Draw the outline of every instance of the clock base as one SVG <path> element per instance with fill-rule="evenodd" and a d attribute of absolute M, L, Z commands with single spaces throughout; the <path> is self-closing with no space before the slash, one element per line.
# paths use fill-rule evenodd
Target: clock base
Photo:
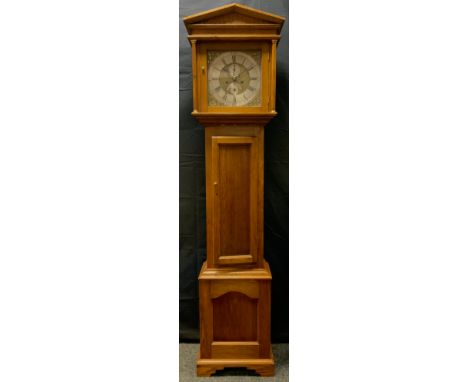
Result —
<path fill-rule="evenodd" d="M 227 368 L 245 368 L 254 371 L 261 376 L 269 377 L 270 376 L 274 376 L 274 361 L 271 355 L 270 358 L 260 359 L 205 359 L 199 358 L 197 362 L 197 376 L 202 377 L 208 377 L 212 375 L 217 371 Z"/>
<path fill-rule="evenodd" d="M 197 376 L 209 376 L 217 371 L 228 367 L 235 368 L 241 367 L 253 370 L 262 376 L 270 376 L 274 374 L 274 363 L 271 349 L 270 334 L 271 273 L 267 262 L 263 261 L 263 268 L 250 268 L 240 269 L 231 267 L 219 268 L 207 268 L 207 262 L 203 264 L 199 277 L 200 325 L 200 353 L 197 365 Z"/>

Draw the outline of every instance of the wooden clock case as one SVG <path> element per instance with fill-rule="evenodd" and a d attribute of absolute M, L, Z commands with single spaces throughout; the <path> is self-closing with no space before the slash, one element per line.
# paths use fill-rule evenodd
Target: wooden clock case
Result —
<path fill-rule="evenodd" d="M 274 375 L 274 362 L 271 350 L 270 332 L 271 274 L 268 263 L 263 258 L 264 127 L 275 116 L 276 50 L 284 18 L 238 4 L 231 4 L 184 18 L 192 49 L 193 93 L 194 109 L 192 114 L 205 128 L 207 236 L 207 261 L 203 264 L 199 277 L 200 323 L 200 351 L 197 367 L 197 376 L 208 376 L 225 367 L 243 367 L 254 370 L 262 376 Z M 262 75 L 260 105 L 232 107 L 210 106 L 208 101 L 207 80 L 208 73 L 207 54 L 209 50 L 237 50 L 254 49 L 261 52 L 261 71 Z"/>

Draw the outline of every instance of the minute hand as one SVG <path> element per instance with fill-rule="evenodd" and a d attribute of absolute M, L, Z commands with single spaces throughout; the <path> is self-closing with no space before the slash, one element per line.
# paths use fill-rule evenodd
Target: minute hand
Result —
<path fill-rule="evenodd" d="M 235 79 L 230 73 L 227 69 L 224 68 L 220 71 L 222 72 L 224 71 L 225 72 L 231 77 L 231 81 L 228 83 L 231 83 L 235 81 Z"/>
<path fill-rule="evenodd" d="M 246 68 L 241 71 L 238 75 L 234 77 L 234 80 L 236 80 L 242 73 L 250 71 L 253 67 L 252 67 L 249 69 Z"/>

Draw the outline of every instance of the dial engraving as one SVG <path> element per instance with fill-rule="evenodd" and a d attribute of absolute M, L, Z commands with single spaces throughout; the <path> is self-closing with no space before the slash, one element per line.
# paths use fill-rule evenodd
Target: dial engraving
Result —
<path fill-rule="evenodd" d="M 261 106 L 261 51 L 208 51 L 208 106 L 226 106 L 230 107 L 243 106 Z M 223 91 L 218 90 L 220 87 Z"/>

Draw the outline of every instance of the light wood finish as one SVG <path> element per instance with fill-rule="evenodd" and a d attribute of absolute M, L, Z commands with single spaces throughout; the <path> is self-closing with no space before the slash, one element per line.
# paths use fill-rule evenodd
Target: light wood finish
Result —
<path fill-rule="evenodd" d="M 205 132 L 206 179 L 207 227 L 207 255 L 208 267 L 215 267 L 227 265 L 244 264 L 261 267 L 263 260 L 263 173 L 264 130 L 260 127 L 206 127 Z"/>
<path fill-rule="evenodd" d="M 222 113 L 230 113 L 242 115 L 251 114 L 269 114 L 274 113 L 275 107 L 276 69 L 276 45 L 280 38 L 280 32 L 285 19 L 282 17 L 258 10 L 239 4 L 231 4 L 183 18 L 185 25 L 189 33 L 188 37 L 192 44 L 192 55 L 196 57 L 194 64 L 196 68 L 192 68 L 196 81 L 197 89 L 194 93 L 194 116 L 204 117 L 196 112 L 209 112 L 213 114 Z M 209 50 L 229 50 L 258 49 L 262 51 L 262 57 L 261 61 L 262 73 L 261 106 L 249 107 L 208 106 L 207 87 L 208 80 L 207 59 L 207 52 Z"/>
<path fill-rule="evenodd" d="M 193 92 L 193 115 L 205 128 L 207 251 L 207 260 L 203 265 L 199 277 L 200 328 L 200 353 L 197 365 L 197 376 L 208 376 L 225 367 L 246 367 L 263 376 L 274 375 L 274 363 L 271 350 L 270 325 L 271 303 L 271 274 L 268 263 L 264 259 L 263 227 L 264 223 L 264 127 L 277 114 L 275 110 L 276 74 L 276 47 L 280 37 L 280 32 L 285 18 L 238 4 L 230 4 L 183 18 L 192 48 Z M 261 76 L 260 93 L 251 105 L 229 106 L 216 102 L 210 107 L 208 97 L 208 51 L 244 51 L 260 51 L 259 63 Z"/>
<path fill-rule="evenodd" d="M 206 185 L 207 255 L 207 267 L 212 268 L 218 266 L 227 266 L 248 264 L 253 267 L 262 267 L 263 255 L 263 162 L 264 129 L 260 127 L 234 126 L 211 126 L 205 128 Z M 218 145 L 220 141 L 219 137 L 226 137 L 227 142 L 234 142 L 238 139 L 247 144 L 256 146 L 258 160 L 250 161 L 250 168 L 256 166 L 257 170 L 252 170 L 255 175 L 249 173 L 242 175 L 243 181 L 251 183 L 253 192 L 251 196 L 239 195 L 235 190 L 233 194 L 240 199 L 234 204 L 248 204 L 251 209 L 249 215 L 251 220 L 246 222 L 237 217 L 237 211 L 224 210 L 219 212 L 214 210 L 219 210 L 219 167 L 217 159 L 212 157 L 217 155 L 219 150 L 214 150 Z M 236 260 L 225 256 L 220 262 L 220 249 L 219 213 L 227 213 L 233 222 L 242 226 L 248 223 L 251 229 L 249 230 L 250 240 L 249 253 L 241 254 Z M 234 170 L 234 174 L 238 172 L 237 164 L 233 162 L 232 166 L 223 167 L 223 173 Z M 257 194 L 256 201 L 254 197 L 255 189 Z M 218 195 L 215 194 L 218 187 Z M 253 206 L 251 198 L 254 198 Z"/>
<path fill-rule="evenodd" d="M 207 280 L 199 280 L 199 306 L 200 328 L 200 356 L 207 359 L 211 358 L 211 346 L 213 342 L 213 308 L 211 300 L 210 291 L 210 282 Z"/>
<path fill-rule="evenodd" d="M 252 299 L 259 299 L 260 289 L 259 285 L 256 281 L 250 280 L 251 281 L 246 281 L 240 284 L 235 280 L 224 279 L 221 281 L 215 281 L 211 283 L 211 287 L 210 294 L 211 298 L 217 298 L 233 290 L 236 290 L 243 294 Z"/>
<path fill-rule="evenodd" d="M 211 297 L 213 309 L 213 341 L 256 341 L 258 337 L 257 329 L 257 323 L 258 299 L 252 298 L 240 292 L 235 288 L 234 290 L 224 294 L 218 298 Z"/>
<path fill-rule="evenodd" d="M 274 375 L 274 364 L 272 354 L 270 357 L 265 359 L 258 358 L 242 359 L 243 358 L 233 359 L 229 358 L 225 359 L 207 359 L 199 358 L 197 362 L 197 376 L 212 376 L 217 370 L 221 370 L 227 367 L 237 367 L 235 368 L 243 367 L 254 371 L 261 376 L 265 376 L 266 377 Z"/>
<path fill-rule="evenodd" d="M 191 40 L 192 54 L 192 69 L 193 77 L 192 75 L 193 81 L 193 86 L 192 84 L 193 90 L 193 102 L 194 112 L 196 112 L 198 108 L 198 88 L 197 67 L 197 62 L 196 45 L 197 41 L 194 39 L 195 40 Z"/>
<path fill-rule="evenodd" d="M 282 24 L 284 20 L 283 17 L 269 13 L 243 5 L 234 3 L 228 5 L 222 6 L 185 17 L 184 20 L 185 24 L 205 23 L 209 20 L 220 24 L 229 24 L 236 23 L 238 19 L 245 23 L 273 23 Z"/>
<path fill-rule="evenodd" d="M 279 35 L 281 29 L 285 19 L 280 16 L 272 14 L 240 4 L 230 4 L 185 17 L 183 20 L 189 33 L 189 37 L 199 34 L 204 31 L 207 25 L 211 25 L 215 26 L 221 30 L 220 34 L 224 33 L 228 33 L 233 26 L 237 26 L 244 33 L 254 34 L 259 30 L 267 30 L 272 34 Z M 247 24 L 250 28 L 244 28 Z"/>
<path fill-rule="evenodd" d="M 278 41 L 278 40 L 273 39 L 271 45 L 271 51 L 270 56 L 272 59 L 270 65 L 271 65 L 270 76 L 271 76 L 270 83 L 270 98 L 271 106 L 272 107 L 268 108 L 275 112 L 276 98 L 276 48 Z"/>
<path fill-rule="evenodd" d="M 224 363 L 226 367 L 248 367 L 260 373 L 271 375 L 274 371 L 274 362 L 272 357 L 270 340 L 271 274 L 267 263 L 261 268 L 240 269 L 236 268 L 207 268 L 206 261 L 203 266 L 199 277 L 200 283 L 200 359 L 197 365 L 197 372 L 198 376 L 209 375 L 222 368 L 220 361 Z M 240 366 L 232 366 L 234 362 Z M 213 365 L 210 361 L 216 361 Z"/>
<path fill-rule="evenodd" d="M 271 355 L 271 332 L 270 328 L 271 306 L 271 280 L 264 280 L 258 281 L 259 287 L 259 294 L 258 301 L 263 303 L 259 303 L 258 308 L 257 317 L 258 333 L 257 340 L 259 343 L 259 358 L 266 358 Z"/>
<path fill-rule="evenodd" d="M 258 137 L 212 136 L 212 178 L 214 190 L 214 199 L 212 203 L 213 210 L 214 260 L 216 266 L 231 264 L 256 263 L 257 258 L 257 224 L 258 214 L 257 210 L 258 198 Z"/>
<path fill-rule="evenodd" d="M 212 344 L 212 358 L 223 359 L 231 359 L 236 357 L 241 358 L 248 359 L 257 357 L 259 353 L 259 343 L 256 341 L 230 341 L 216 342 L 215 340 Z"/>
<path fill-rule="evenodd" d="M 247 280 L 251 279 L 256 280 L 271 280 L 271 273 L 268 262 L 264 261 L 261 268 L 242 267 L 236 266 L 237 267 L 209 268 L 207 266 L 207 262 L 203 263 L 201 271 L 199 275 L 199 280 L 215 280 L 219 279 L 226 280 Z"/>

